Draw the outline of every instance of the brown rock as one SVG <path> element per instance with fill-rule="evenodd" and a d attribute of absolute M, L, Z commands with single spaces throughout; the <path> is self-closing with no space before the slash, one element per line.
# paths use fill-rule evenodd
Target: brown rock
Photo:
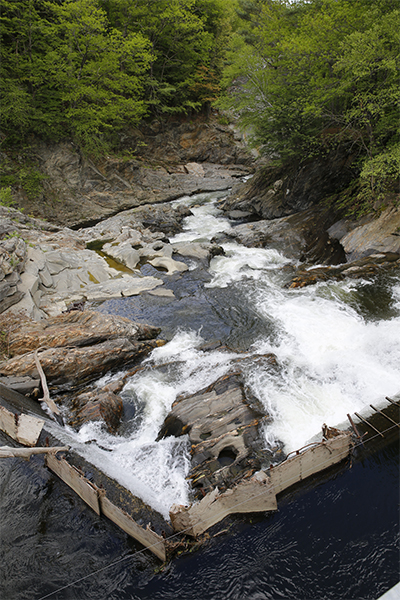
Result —
<path fill-rule="evenodd" d="M 84 393 L 75 398 L 74 403 L 74 413 L 69 421 L 69 425 L 75 427 L 80 427 L 85 423 L 91 421 L 104 421 L 106 425 L 107 429 L 110 433 L 115 433 L 118 429 L 123 411 L 123 404 L 121 398 L 112 392 L 105 389 Z"/>
<path fill-rule="evenodd" d="M 88 347 L 62 348 L 52 348 L 39 353 L 39 359 L 47 379 L 54 385 L 69 384 L 74 387 L 85 381 L 95 378 L 120 365 L 128 365 L 142 358 L 164 342 L 158 341 L 141 342 L 119 338 Z M 14 357 L 0 365 L 0 376 L 28 376 L 38 378 L 33 352 L 25 355 Z"/>
<path fill-rule="evenodd" d="M 101 313 L 89 311 L 72 311 L 44 320 L 26 325 L 11 333 L 9 343 L 9 353 L 14 356 L 22 354 L 43 347 L 87 346 L 100 343 L 108 339 L 125 338 L 129 341 L 154 339 L 160 333 L 160 329 L 152 326 L 135 323 L 126 318 L 115 315 L 106 315 Z"/>

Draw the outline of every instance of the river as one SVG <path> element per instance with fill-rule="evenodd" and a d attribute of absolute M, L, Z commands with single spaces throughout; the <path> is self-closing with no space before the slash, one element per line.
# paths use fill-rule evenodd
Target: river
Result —
<path fill-rule="evenodd" d="M 142 296 L 108 301 L 96 307 L 100 312 L 113 313 L 161 327 L 166 345 L 156 349 L 145 361 L 144 368 L 129 380 L 123 392 L 125 414 L 122 430 L 118 436 L 109 435 L 97 424 L 87 424 L 78 432 L 53 426 L 55 435 L 167 517 L 171 503 L 186 503 L 190 495 L 185 478 L 190 468 L 186 438 L 156 439 L 160 427 L 177 394 L 197 392 L 228 372 L 238 355 L 249 360 L 243 361 L 246 382 L 271 417 L 264 428 L 265 446 L 292 451 L 308 443 L 320 432 L 322 424 L 348 427 L 347 413 L 369 414 L 369 404 L 382 405 L 386 396 L 395 396 L 400 390 L 400 274 L 382 275 L 370 280 L 345 280 L 292 290 L 284 287 L 293 271 L 293 261 L 274 250 L 245 248 L 233 242 L 224 244 L 225 255 L 213 258 L 208 269 L 189 259 L 189 272 L 170 277 L 145 264 L 142 274 L 161 276 L 176 298 Z M 157 562 L 111 524 L 93 514 L 53 476 L 44 469 L 42 459 L 34 458 L 28 463 L 12 459 L 2 463 L 0 508 L 3 519 L 1 538 L 3 600 L 46 597 L 84 599 L 173 598 L 178 600 L 349 599 L 374 599 L 398 581 L 399 491 L 398 441 L 389 435 L 387 444 L 372 448 L 357 448 L 353 468 L 341 467 L 317 483 L 306 484 L 280 501 L 278 513 L 230 520 L 228 530 L 191 555 L 183 556 L 158 573 Z M 190 205 L 193 214 L 185 222 L 185 230 L 170 241 L 206 241 L 233 226 L 217 209 L 223 192 L 182 198 L 175 202 Z M 256 357 L 272 351 L 277 357 L 279 373 L 262 368 Z M 218 340 L 223 346 L 209 349 Z"/>

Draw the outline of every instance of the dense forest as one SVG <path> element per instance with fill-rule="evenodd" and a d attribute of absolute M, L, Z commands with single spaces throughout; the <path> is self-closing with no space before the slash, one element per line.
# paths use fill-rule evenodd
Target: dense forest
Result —
<path fill-rule="evenodd" d="M 4 148 L 19 145 L 33 136 L 52 141 L 70 138 L 86 152 L 110 152 L 120 130 L 135 126 L 146 118 L 165 118 L 169 115 L 209 112 L 211 105 L 226 111 L 251 131 L 255 144 L 270 156 L 286 161 L 328 152 L 336 144 L 346 145 L 358 154 L 361 186 L 367 196 L 376 196 L 394 188 L 400 165 L 399 123 L 399 98 L 400 12 L 398 0 L 184 0 L 1 0 L 1 139 Z"/>

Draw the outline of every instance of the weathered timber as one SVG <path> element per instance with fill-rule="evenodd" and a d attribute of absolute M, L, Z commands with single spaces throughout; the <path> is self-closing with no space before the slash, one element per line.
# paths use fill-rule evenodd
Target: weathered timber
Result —
<path fill-rule="evenodd" d="M 50 454 L 46 458 L 46 465 L 81 497 L 83 501 L 87 504 L 100 516 L 100 509 L 97 488 L 77 470 L 77 468 L 70 465 L 65 458 L 57 459 L 55 455 Z"/>
<path fill-rule="evenodd" d="M 35 363 L 39 374 L 42 386 L 43 392 L 43 396 L 42 400 L 46 403 L 49 409 L 56 415 L 60 415 L 60 410 L 50 396 L 46 378 L 42 367 L 39 359 L 37 350 L 34 350 L 34 357 Z"/>
<path fill-rule="evenodd" d="M 54 454 L 58 452 L 70 450 L 68 446 L 52 447 L 18 448 L 6 446 L 0 446 L 0 458 L 13 457 L 17 457 L 21 458 L 28 459 L 33 455 L 44 454 Z"/>
<path fill-rule="evenodd" d="M 351 433 L 326 428 L 331 437 L 313 445 L 302 451 L 298 450 L 293 457 L 287 459 L 267 472 L 261 471 L 256 473 L 248 480 L 243 479 L 234 487 L 222 493 L 216 488 L 210 492 L 200 501 L 188 507 L 175 505 L 171 507 L 170 516 L 173 526 L 176 531 L 184 532 L 195 537 L 230 514 L 236 513 L 270 511 L 277 509 L 276 497 L 279 493 L 306 478 L 340 462 L 348 457 L 352 446 Z"/>
<path fill-rule="evenodd" d="M 270 470 L 269 474 L 276 493 L 277 494 L 302 480 L 340 462 L 348 456 L 352 447 L 351 434 L 349 431 L 323 441 L 296 454 Z"/>
<path fill-rule="evenodd" d="M 165 563 L 166 558 L 165 539 L 157 534 L 148 527 L 145 529 L 139 525 L 124 511 L 113 504 L 105 495 L 100 492 L 99 497 L 101 512 L 120 528 L 138 541 L 144 546 L 150 550 Z"/>
<path fill-rule="evenodd" d="M 188 508 L 174 504 L 170 510 L 170 519 L 175 530 L 196 537 L 229 515 L 235 513 L 248 513 L 262 511 L 272 511 L 277 510 L 276 496 L 269 477 L 263 471 L 259 471 L 247 480 L 243 480 L 236 486 L 222 493 L 216 488 L 197 503 Z"/>
<path fill-rule="evenodd" d="M 26 446 L 35 446 L 37 442 L 43 427 L 44 421 L 35 417 L 22 414 L 13 413 L 2 406 L 0 406 L 0 429 L 13 439 Z"/>
<path fill-rule="evenodd" d="M 104 490 L 100 490 L 96 485 L 92 483 L 75 467 L 69 464 L 65 458 L 57 459 L 53 453 L 46 456 L 46 463 L 49 468 L 80 496 L 82 500 L 92 508 L 99 516 L 102 514 L 111 520 L 129 535 L 138 541 L 152 552 L 164 562 L 166 558 L 165 540 L 149 528 L 145 529 L 139 525 L 124 511 L 112 503 L 106 496 Z"/>

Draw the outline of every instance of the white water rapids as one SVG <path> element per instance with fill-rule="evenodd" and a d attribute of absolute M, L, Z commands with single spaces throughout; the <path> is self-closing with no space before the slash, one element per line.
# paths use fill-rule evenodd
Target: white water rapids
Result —
<path fill-rule="evenodd" d="M 229 288 L 231 295 L 238 289 L 247 296 L 252 311 L 258 318 L 274 325 L 270 336 L 261 334 L 247 351 L 249 356 L 273 352 L 277 357 L 279 371 L 274 373 L 251 361 L 245 372 L 246 381 L 273 419 L 265 428 L 265 445 L 273 447 L 279 441 L 283 443 L 287 452 L 302 447 L 320 432 L 323 423 L 333 426 L 348 425 L 346 415 L 356 411 L 367 415 L 370 402 L 377 406 L 388 396 L 395 395 L 400 389 L 400 281 L 393 278 L 390 287 L 392 314 L 386 319 L 366 318 L 357 307 L 358 287 L 367 288 L 373 282 L 348 280 L 340 283 L 330 282 L 293 290 L 283 288 L 282 267 L 292 262 L 275 250 L 246 248 L 233 243 L 223 244 L 225 256 L 215 256 L 210 265 L 211 282 L 205 284 L 209 295 L 217 288 Z M 203 351 L 200 347 L 204 342 L 201 331 L 186 330 L 184 322 L 171 341 L 152 352 L 145 362 L 148 368 L 137 373 L 127 384 L 124 391 L 124 401 L 135 406 L 134 417 L 123 435 L 115 436 L 106 433 L 99 423 L 86 424 L 78 433 L 68 428 L 62 430 L 53 424 L 55 435 L 165 516 L 173 503 L 188 503 L 188 490 L 185 478 L 189 469 L 189 458 L 186 438 L 169 438 L 156 442 L 158 431 L 173 402 L 179 394 L 193 393 L 209 385 L 227 372 L 238 355 L 235 351 Z M 184 231 L 170 242 L 210 240 L 216 233 L 231 228 L 230 223 L 221 217 L 214 200 L 222 196 L 218 193 L 180 199 L 191 207 L 193 215 L 186 220 Z"/>

